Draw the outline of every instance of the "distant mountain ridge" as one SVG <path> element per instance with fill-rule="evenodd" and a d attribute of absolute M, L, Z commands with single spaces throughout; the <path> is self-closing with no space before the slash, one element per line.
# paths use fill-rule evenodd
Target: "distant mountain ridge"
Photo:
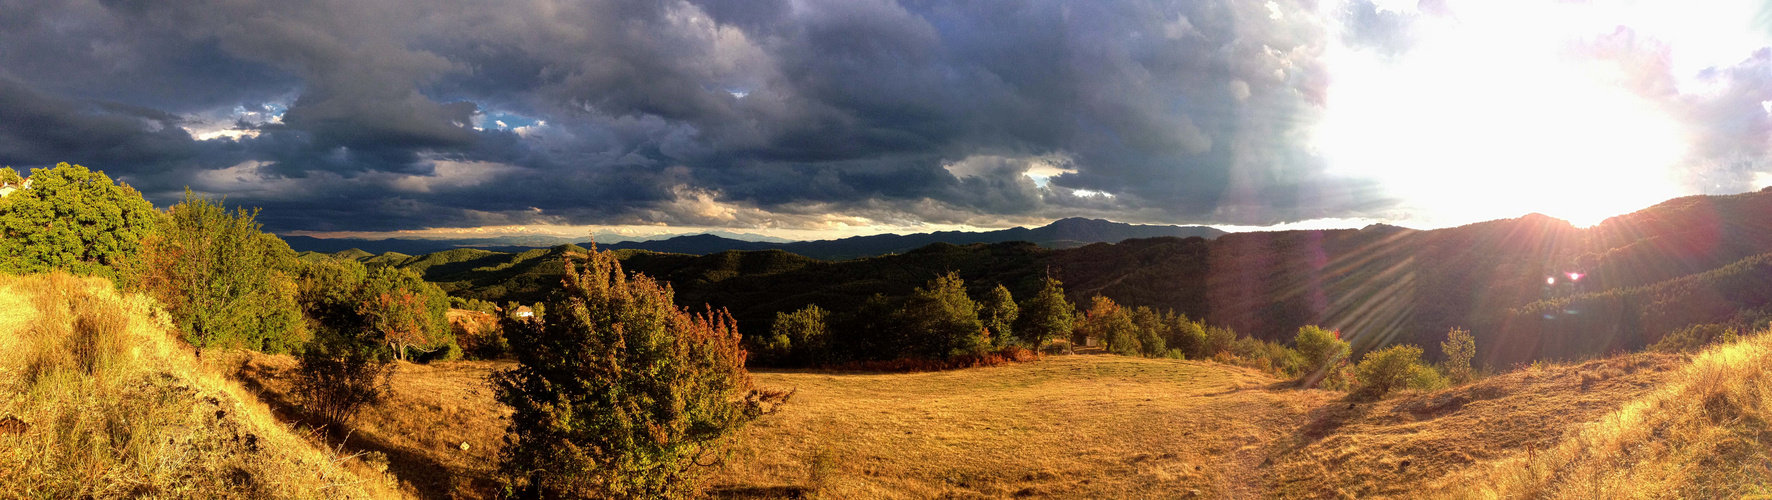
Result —
<path fill-rule="evenodd" d="M 978 232 L 948 231 L 911 234 L 885 234 L 828 240 L 792 242 L 743 240 L 731 237 L 733 233 L 683 235 L 662 239 L 611 242 L 599 240 L 599 247 L 616 250 L 633 249 L 657 252 L 705 255 L 731 250 L 781 250 L 815 259 L 840 260 L 907 252 L 934 243 L 966 244 L 1028 241 L 1045 248 L 1070 248 L 1095 243 L 1116 243 L 1129 239 L 1160 237 L 1192 237 L 1215 238 L 1226 233 L 1218 229 L 1202 226 L 1136 225 L 1096 219 L 1068 218 L 1037 228 L 1019 227 L 1001 230 Z M 449 240 L 391 239 L 387 240 L 329 239 L 296 236 L 283 238 L 296 250 L 330 254 L 356 248 L 376 255 L 389 252 L 418 255 L 466 247 L 497 251 L 517 252 L 566 244 L 589 246 L 589 242 L 572 242 L 563 238 L 530 236 Z M 552 238 L 545 242 L 536 238 Z"/>

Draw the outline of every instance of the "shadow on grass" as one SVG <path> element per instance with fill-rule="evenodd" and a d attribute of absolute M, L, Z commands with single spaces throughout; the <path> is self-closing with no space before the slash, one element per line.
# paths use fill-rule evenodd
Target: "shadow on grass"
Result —
<path fill-rule="evenodd" d="M 807 488 L 796 486 L 758 486 L 736 485 L 719 485 L 711 488 L 706 492 L 709 498 L 725 500 L 797 499 L 810 498 L 811 490 Z"/>
<path fill-rule="evenodd" d="M 260 380 L 273 374 L 257 367 L 241 366 L 233 377 L 268 406 L 279 420 L 298 422 L 311 428 L 322 429 L 327 446 L 342 450 L 347 454 L 377 452 L 383 454 L 388 460 L 388 473 L 417 493 L 420 498 L 429 500 L 493 498 L 498 490 L 498 483 L 489 475 L 455 470 L 427 456 L 423 452 L 394 444 L 371 435 L 355 433 L 348 425 L 335 423 L 310 413 L 298 404 L 264 385 Z"/>

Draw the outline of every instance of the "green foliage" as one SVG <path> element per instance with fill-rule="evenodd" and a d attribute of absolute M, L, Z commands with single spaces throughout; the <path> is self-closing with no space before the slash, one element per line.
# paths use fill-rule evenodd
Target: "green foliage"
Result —
<path fill-rule="evenodd" d="M 1443 389 L 1452 385 L 1451 379 L 1433 366 L 1423 363 L 1417 363 L 1410 370 L 1407 386 L 1411 389 L 1422 391 L 1433 391 Z"/>
<path fill-rule="evenodd" d="M 491 377 L 499 400 L 513 409 L 500 469 L 512 487 L 529 495 L 551 498 L 680 498 L 692 494 L 704 469 L 696 465 L 717 457 L 722 442 L 757 414 L 740 335 L 724 310 L 694 315 L 675 307 L 672 290 L 643 275 L 627 276 L 610 252 L 598 252 L 568 261 L 561 297 L 548 305 L 549 319 L 506 317 L 503 326 L 521 365 Z"/>
<path fill-rule="evenodd" d="M 916 290 L 907 298 L 896 315 L 902 340 L 900 351 L 902 357 L 940 358 L 981 353 L 988 349 L 988 343 L 983 335 L 984 327 L 977 314 L 979 307 L 966 293 L 964 283 L 956 273 L 951 272 L 930 281 L 927 286 Z"/>
<path fill-rule="evenodd" d="M 1678 353 L 1687 353 L 1696 352 L 1711 344 L 1735 342 L 1739 337 L 1737 330 L 1727 325 L 1715 324 L 1694 324 L 1668 334 L 1648 349 L 1655 352 Z"/>
<path fill-rule="evenodd" d="M 1351 351 L 1349 343 L 1340 339 L 1339 334 L 1313 325 L 1300 327 L 1295 339 L 1296 348 L 1304 362 L 1301 368 L 1315 380 L 1346 359 Z"/>
<path fill-rule="evenodd" d="M 1393 390 L 1400 389 L 1408 386 L 1419 370 L 1426 367 L 1421 366 L 1421 348 L 1411 345 L 1394 345 L 1387 348 L 1367 353 L 1355 368 L 1356 376 L 1359 383 L 1359 392 L 1362 396 L 1373 399 L 1380 399 Z"/>
<path fill-rule="evenodd" d="M 1019 314 L 1019 308 L 1009 290 L 1000 284 L 987 293 L 984 299 L 979 302 L 980 309 L 979 316 L 990 335 L 989 341 L 996 347 L 1002 347 L 1017 339 L 1015 335 L 1013 326 Z"/>
<path fill-rule="evenodd" d="M 1184 316 L 1178 316 L 1170 320 L 1171 326 L 1170 331 L 1172 335 L 1168 341 L 1168 345 L 1178 351 L 1188 359 L 1207 359 L 1211 355 L 1205 353 L 1207 346 L 1207 330 L 1201 323 L 1190 321 Z"/>
<path fill-rule="evenodd" d="M 364 325 L 377 334 L 399 359 L 407 359 L 408 350 L 415 349 L 427 352 L 453 344 L 452 332 L 447 321 L 448 298 L 436 285 L 423 281 L 417 272 L 406 269 L 383 266 L 371 271 L 357 295 L 357 312 L 363 319 Z"/>
<path fill-rule="evenodd" d="M 360 300 L 359 292 L 368 277 L 368 271 L 362 263 L 356 261 L 325 257 L 303 264 L 298 279 L 298 299 L 308 317 L 323 325 L 340 329 L 360 328 L 362 320 L 357 311 Z"/>
<path fill-rule="evenodd" d="M 62 163 L 51 169 L 34 169 L 30 179 L 30 188 L 12 192 L 0 199 L 0 273 L 36 273 L 59 269 L 82 275 L 94 275 L 115 278 L 117 269 L 131 266 L 130 261 L 141 252 L 143 239 L 154 233 L 159 218 L 152 206 L 134 189 L 125 184 L 116 184 L 102 172 L 90 171 L 84 167 Z M 16 171 L 7 177 L 17 177 Z"/>
<path fill-rule="evenodd" d="M 1459 328 L 1453 328 L 1448 332 L 1446 340 L 1441 344 L 1443 353 L 1445 357 L 1446 375 L 1452 384 L 1464 384 L 1474 380 L 1471 362 L 1475 354 L 1475 340 L 1469 331 Z"/>
<path fill-rule="evenodd" d="M 1147 357 L 1164 357 L 1168 351 L 1166 339 L 1170 336 L 1168 330 L 1172 327 L 1172 323 L 1165 320 L 1164 316 L 1149 307 L 1141 306 L 1134 309 L 1132 313 L 1132 319 L 1138 330 L 1137 338 L 1141 354 Z"/>
<path fill-rule="evenodd" d="M 762 351 L 772 358 L 766 362 L 788 365 L 807 366 L 817 366 L 833 363 L 835 359 L 827 326 L 828 312 L 815 305 L 810 305 L 791 313 L 778 313 L 772 327 L 768 342 Z"/>
<path fill-rule="evenodd" d="M 1207 326 L 1204 330 L 1204 340 L 1198 359 L 1209 359 L 1220 353 L 1228 352 L 1239 335 L 1229 327 L 1213 326 Z"/>
<path fill-rule="evenodd" d="M 298 297 L 301 291 L 294 276 L 303 265 L 283 240 L 261 231 L 254 211 L 238 210 L 231 213 L 218 203 L 201 198 L 187 190 L 183 202 L 167 209 L 158 234 L 144 239 L 142 257 L 125 273 L 129 286 L 152 295 L 164 305 L 187 342 L 199 349 L 214 347 L 240 347 L 275 353 L 290 351 L 306 341 L 307 331 Z"/>
<path fill-rule="evenodd" d="M 450 308 L 486 313 L 496 313 L 498 309 L 497 305 L 490 301 L 478 299 L 454 297 L 449 297 Z"/>
<path fill-rule="evenodd" d="M 1059 280 L 1048 277 L 1044 279 L 1042 287 L 1034 296 L 1020 305 L 1020 312 L 1014 326 L 1014 331 L 1023 344 L 1033 347 L 1040 346 L 1051 340 L 1069 335 L 1075 325 L 1075 306 L 1066 299 L 1062 284 Z"/>
<path fill-rule="evenodd" d="M 1250 337 L 1243 337 L 1234 342 L 1230 352 L 1254 368 L 1281 376 L 1292 377 L 1305 373 L 1305 358 L 1297 351 L 1276 342 L 1264 341 Z"/>
<path fill-rule="evenodd" d="M 1139 341 L 1140 332 L 1133 319 L 1132 313 L 1105 296 L 1092 297 L 1091 305 L 1079 329 L 1085 338 L 1092 338 L 1101 341 L 1108 351 L 1115 354 L 1130 356 L 1138 356 L 1141 352 Z"/>

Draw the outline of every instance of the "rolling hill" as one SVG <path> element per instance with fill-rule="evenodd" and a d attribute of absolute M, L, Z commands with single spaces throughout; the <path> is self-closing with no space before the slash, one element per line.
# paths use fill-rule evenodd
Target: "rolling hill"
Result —
<path fill-rule="evenodd" d="M 1319 324 L 1343 330 L 1360 350 L 1398 342 L 1435 346 L 1450 327 L 1469 328 L 1479 338 L 1479 361 L 1502 367 L 1543 359 L 1576 359 L 1612 352 L 1640 350 L 1674 329 L 1693 323 L 1725 322 L 1750 327 L 1772 310 L 1772 206 L 1772 190 L 1728 196 L 1696 196 L 1672 200 L 1583 229 L 1541 214 L 1428 231 L 1380 225 L 1359 229 L 1233 233 L 1213 239 L 1157 237 L 1056 249 L 1025 242 L 934 244 L 899 253 L 840 261 L 819 260 L 777 249 L 692 255 L 633 249 L 619 250 L 626 268 L 670 281 L 685 305 L 730 307 L 747 333 L 766 329 L 774 313 L 814 304 L 840 312 L 876 293 L 902 295 L 945 271 L 957 271 L 976 294 L 1000 283 L 1024 298 L 1047 273 L 1064 281 L 1074 302 L 1099 293 L 1127 305 L 1167 308 L 1260 338 L 1286 341 L 1301 324 Z M 564 246 L 513 253 L 463 249 L 417 256 L 349 254 L 345 257 L 418 269 L 454 295 L 498 301 L 536 302 L 558 278 L 561 253 L 582 248 Z"/>

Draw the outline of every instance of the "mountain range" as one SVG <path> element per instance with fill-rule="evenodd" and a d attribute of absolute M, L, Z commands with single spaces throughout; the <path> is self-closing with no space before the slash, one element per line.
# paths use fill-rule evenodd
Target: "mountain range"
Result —
<path fill-rule="evenodd" d="M 1046 248 L 1070 248 L 1098 242 L 1114 243 L 1128 239 L 1167 236 L 1212 238 L 1226 233 L 1213 228 L 1201 226 L 1137 225 L 1095 219 L 1069 218 L 1036 228 L 1019 227 L 1001 230 L 977 232 L 950 231 L 910 234 L 884 234 L 815 241 L 791 241 L 746 234 L 716 232 L 660 238 L 609 240 L 616 235 L 596 234 L 598 246 L 611 250 L 636 249 L 658 252 L 703 255 L 732 250 L 780 250 L 817 259 L 840 260 L 904 252 L 935 243 L 965 244 L 1027 241 Z M 374 254 L 390 252 L 417 255 L 464 247 L 498 251 L 516 252 L 565 244 L 588 246 L 592 243 L 548 236 L 522 236 L 475 239 L 390 239 L 376 240 L 354 239 L 330 239 L 297 236 L 284 238 L 294 250 L 333 253 L 355 248 Z"/>
<path fill-rule="evenodd" d="M 682 305 L 729 307 L 746 333 L 766 332 L 774 314 L 814 304 L 836 312 L 853 308 L 873 294 L 904 295 L 945 271 L 958 272 L 975 294 L 1002 283 L 1017 297 L 1031 296 L 1045 275 L 1061 279 L 1074 303 L 1099 294 L 1125 305 L 1169 309 L 1262 339 L 1287 341 L 1300 325 L 1315 324 L 1338 329 L 1361 350 L 1403 341 L 1427 347 L 1431 357 L 1450 328 L 1466 328 L 1478 338 L 1478 360 L 1499 367 L 1545 359 L 1575 359 L 1641 348 L 1680 328 L 1701 322 L 1756 327 L 1772 316 L 1772 190 L 1737 195 L 1680 197 L 1585 229 L 1539 214 L 1429 231 L 1381 225 L 1357 229 L 1231 233 L 1212 238 L 1166 236 L 1054 249 L 1027 242 L 935 243 L 904 252 L 840 261 L 814 259 L 780 249 L 724 251 L 700 256 L 627 247 L 617 251 L 626 268 L 671 282 Z M 454 295 L 497 301 L 538 301 L 559 282 L 562 254 L 584 250 L 573 245 L 511 253 L 468 248 L 417 256 L 355 252 L 340 257 L 413 268 Z"/>

